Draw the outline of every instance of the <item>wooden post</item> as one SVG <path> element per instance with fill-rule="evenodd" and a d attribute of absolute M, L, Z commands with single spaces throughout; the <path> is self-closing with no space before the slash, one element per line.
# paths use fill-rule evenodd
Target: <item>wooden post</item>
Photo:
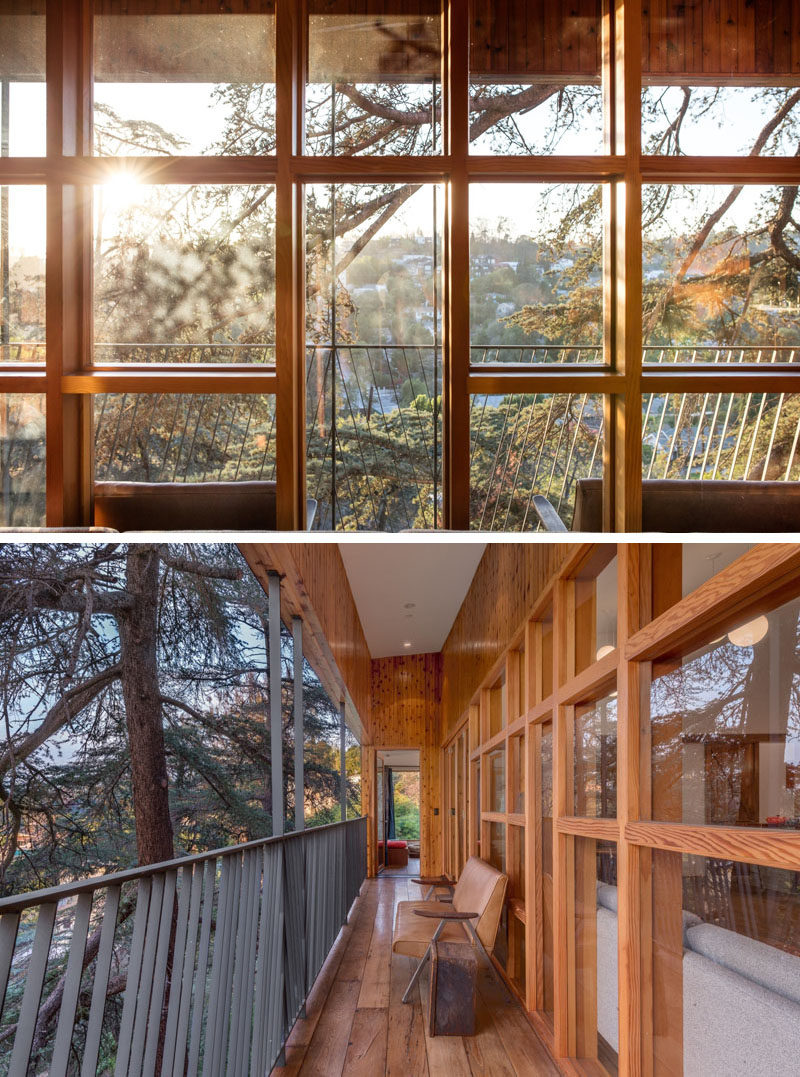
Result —
<path fill-rule="evenodd" d="M 304 69 L 301 60 L 307 20 L 305 3 L 277 3 L 276 8 L 276 151 L 277 155 L 276 200 L 275 316 L 277 389 L 276 402 L 276 445 L 277 523 L 279 530 L 305 529 L 306 524 L 305 471 L 305 419 L 304 232 L 302 184 L 293 173 L 292 158 L 300 151 L 303 116 Z"/>
<path fill-rule="evenodd" d="M 467 531 L 470 523 L 470 478 L 469 473 L 470 419 L 468 380 L 470 360 L 469 297 L 469 103 L 468 88 L 469 66 L 469 4 L 445 3 L 444 85 L 446 90 L 447 114 L 445 150 L 450 154 L 451 167 L 446 199 L 444 261 L 443 362 L 443 479 L 444 527 Z"/>
<path fill-rule="evenodd" d="M 63 394 L 62 377 L 90 365 L 92 330 L 92 188 L 71 182 L 62 174 L 47 186 L 46 322 L 47 326 L 46 426 L 47 526 L 79 526 L 91 523 L 92 432 L 90 397 Z M 67 0 L 60 4 L 47 4 L 47 150 L 49 159 L 88 156 L 92 151 L 92 47 L 93 4 L 88 0 Z"/>
<path fill-rule="evenodd" d="M 624 156 L 624 177 L 613 182 L 608 210 L 612 229 L 610 264 L 615 288 L 607 331 L 610 335 L 612 367 L 625 378 L 623 390 L 613 395 L 611 407 L 611 458 L 614 478 L 613 499 L 614 530 L 621 532 L 640 531 L 642 506 L 642 417 L 641 413 L 642 349 L 642 249 L 641 216 L 642 199 L 641 152 L 641 12 L 640 5 L 614 0 L 614 40 L 616 55 L 613 88 L 615 96 L 612 131 L 616 152 Z"/>
<path fill-rule="evenodd" d="M 649 758 L 645 761 L 641 750 L 640 731 L 641 682 L 639 664 L 625 661 L 624 650 L 626 640 L 650 618 L 650 549 L 647 545 L 619 543 L 618 550 L 618 648 L 617 812 L 619 831 L 617 852 L 618 892 L 618 958 L 620 1003 L 619 1020 L 619 1071 L 637 1077 L 648 1070 L 642 1068 L 643 989 L 652 991 L 652 984 L 644 984 L 642 978 L 642 954 L 643 858 L 645 851 L 629 842 L 625 836 L 625 824 L 646 817 L 641 814 L 645 808 L 641 796 L 643 767 L 649 769 Z"/>

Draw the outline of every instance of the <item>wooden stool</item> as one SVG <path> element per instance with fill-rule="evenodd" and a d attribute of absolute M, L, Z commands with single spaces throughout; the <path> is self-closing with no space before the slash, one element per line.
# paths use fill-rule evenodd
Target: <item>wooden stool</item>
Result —
<path fill-rule="evenodd" d="M 475 1035 L 475 1010 L 477 961 L 474 947 L 468 943 L 437 941 L 432 944 L 429 1007 L 429 1035 L 470 1036 Z"/>

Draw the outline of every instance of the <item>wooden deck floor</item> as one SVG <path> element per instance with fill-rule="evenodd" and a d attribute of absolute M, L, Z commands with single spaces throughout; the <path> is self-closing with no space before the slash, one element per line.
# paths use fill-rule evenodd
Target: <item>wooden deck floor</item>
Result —
<path fill-rule="evenodd" d="M 411 959 L 390 953 L 395 902 L 421 897 L 419 888 L 403 877 L 368 880 L 352 912 L 349 923 L 328 958 L 308 998 L 307 1016 L 296 1023 L 286 1047 L 286 1067 L 273 1069 L 273 1077 L 338 1077 L 380 1077 L 381 1073 L 395 1077 L 532 1077 L 536 1074 L 557 1077 L 559 1072 L 517 1003 L 482 959 L 478 977 L 477 1035 L 470 1038 L 428 1037 L 422 999 L 427 999 L 427 975 L 423 976 L 413 1004 L 402 1005 L 401 997 L 415 965 Z"/>

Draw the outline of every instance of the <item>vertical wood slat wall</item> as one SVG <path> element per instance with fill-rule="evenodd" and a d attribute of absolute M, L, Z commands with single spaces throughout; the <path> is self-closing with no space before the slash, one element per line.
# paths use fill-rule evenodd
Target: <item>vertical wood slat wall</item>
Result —
<path fill-rule="evenodd" d="M 617 644 L 613 651 L 575 673 L 576 644 L 585 628 L 576 622 L 575 579 L 596 548 L 577 545 L 528 609 L 525 619 L 485 678 L 442 749 L 443 762 L 464 737 L 469 737 L 471 780 L 462 790 L 443 784 L 445 821 L 453 808 L 466 822 L 468 852 L 488 859 L 486 819 L 497 821 L 520 824 L 507 801 L 504 817 L 487 811 L 486 752 L 504 744 L 508 769 L 510 739 L 522 733 L 526 752 L 524 839 L 526 972 L 524 992 L 518 978 L 501 970 L 554 1054 L 565 1061 L 568 1073 L 595 1074 L 606 1072 L 590 1047 L 596 1013 L 587 983 L 591 983 L 593 954 L 585 936 L 580 944 L 576 922 L 583 883 L 594 885 L 592 841 L 613 841 L 617 852 L 619 1020 L 618 1073 L 628 1075 L 681 1072 L 680 989 L 675 968 L 653 965 L 654 950 L 676 949 L 666 917 L 653 917 L 654 891 L 680 904 L 680 880 L 670 878 L 675 862 L 666 853 L 686 852 L 799 871 L 800 839 L 791 831 L 651 822 L 650 735 L 642 700 L 654 665 L 656 675 L 675 664 L 674 655 L 691 651 L 757 614 L 774 609 L 800 593 L 800 546 L 790 543 L 756 546 L 681 599 L 681 545 L 630 543 L 617 546 Z M 574 816 L 572 727 L 577 703 L 602 698 L 617 687 L 617 807 L 615 819 Z M 552 1025 L 544 1018 L 540 770 L 543 723 L 553 719 L 553 911 L 555 1003 Z M 487 726 L 488 696 L 518 663 L 521 650 L 527 667 L 523 712 L 491 737 Z M 476 815 L 477 767 L 481 766 L 481 820 Z M 551 664 L 553 691 L 545 696 L 543 672 Z M 543 626 L 549 630 L 552 613 L 553 649 L 543 647 Z M 455 860 L 445 845 L 445 871 L 455 875 Z"/>
<path fill-rule="evenodd" d="M 699 3 L 680 5 L 669 17 L 679 48 L 661 49 L 652 6 L 627 0 L 596 0 L 579 5 L 579 15 L 600 13 L 602 42 L 584 40 L 558 3 L 508 6 L 504 48 L 500 22 L 482 26 L 479 5 L 442 0 L 444 154 L 425 158 L 316 158 L 302 153 L 304 78 L 308 3 L 276 0 L 277 149 L 275 158 L 135 158 L 144 182 L 276 184 L 276 369 L 112 370 L 92 366 L 90 188 L 113 174 L 126 161 L 91 157 L 92 47 L 93 0 L 47 3 L 48 153 L 45 159 L 0 158 L 0 183 L 48 184 L 47 369 L 0 367 L 0 392 L 47 392 L 47 520 L 50 525 L 91 523 L 92 457 L 91 398 L 104 392 L 251 393 L 276 394 L 278 525 L 284 530 L 305 526 L 304 307 L 303 185 L 308 182 L 377 181 L 439 183 L 445 185 L 443 365 L 443 524 L 459 529 L 469 526 L 469 402 L 471 394 L 587 392 L 603 394 L 606 421 L 604 527 L 635 532 L 641 523 L 641 394 L 655 392 L 794 391 L 796 373 L 777 368 L 700 371 L 641 369 L 641 186 L 649 182 L 798 183 L 800 158 L 642 157 L 639 112 L 641 79 L 662 82 L 690 73 L 695 79 L 748 78 L 743 68 L 752 63 L 754 79 L 795 79 L 800 72 L 795 40 L 800 4 L 789 3 L 790 26 L 763 17 L 764 0 L 750 34 L 749 5 L 738 4 L 733 30 L 717 40 Z M 604 184 L 605 252 L 604 291 L 606 364 L 603 368 L 556 372 L 520 366 L 512 372 L 469 365 L 469 184 L 479 182 L 546 182 L 553 179 Z M 541 62 L 586 75 L 600 63 L 604 91 L 605 147 L 598 156 L 482 156 L 469 153 L 468 95 L 469 57 L 480 75 L 480 34 L 493 34 L 489 67 L 501 75 L 514 62 L 531 68 L 548 32 L 564 39 L 563 55 Z M 198 5 L 154 3 L 137 5 L 137 12 L 199 10 Z M 266 10 L 268 5 L 241 4 L 241 10 Z M 325 10 L 351 10 L 345 2 Z"/>

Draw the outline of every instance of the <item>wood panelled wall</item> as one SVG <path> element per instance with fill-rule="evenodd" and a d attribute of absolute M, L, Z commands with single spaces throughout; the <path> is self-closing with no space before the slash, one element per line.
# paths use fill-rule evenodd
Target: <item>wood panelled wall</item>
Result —
<path fill-rule="evenodd" d="M 456 728 L 475 692 L 523 624 L 537 598 L 566 557 L 571 547 L 565 544 L 489 543 L 444 647 L 442 654 L 442 740 L 446 740 Z"/>
<path fill-rule="evenodd" d="M 657 0 L 644 0 L 642 7 L 642 68 L 644 73 L 658 73 L 708 75 L 784 75 L 800 73 L 800 0 Z"/>
<path fill-rule="evenodd" d="M 282 589 L 286 616 L 301 610 L 306 622 L 304 648 L 327 690 L 331 692 L 330 678 L 336 678 L 340 690 L 345 687 L 358 713 L 362 726 L 362 743 L 370 743 L 372 738 L 371 716 L 371 658 L 337 543 L 287 543 L 241 544 L 240 549 L 258 578 L 264 580 L 266 571 L 273 569 L 283 576 Z M 312 655 L 316 655 L 329 668 L 320 670 Z"/>
<path fill-rule="evenodd" d="M 419 749 L 421 802 L 420 809 L 421 874 L 439 874 L 442 870 L 440 772 L 442 658 L 440 654 L 421 654 L 372 660 L 372 714 L 373 742 L 377 747 Z"/>

